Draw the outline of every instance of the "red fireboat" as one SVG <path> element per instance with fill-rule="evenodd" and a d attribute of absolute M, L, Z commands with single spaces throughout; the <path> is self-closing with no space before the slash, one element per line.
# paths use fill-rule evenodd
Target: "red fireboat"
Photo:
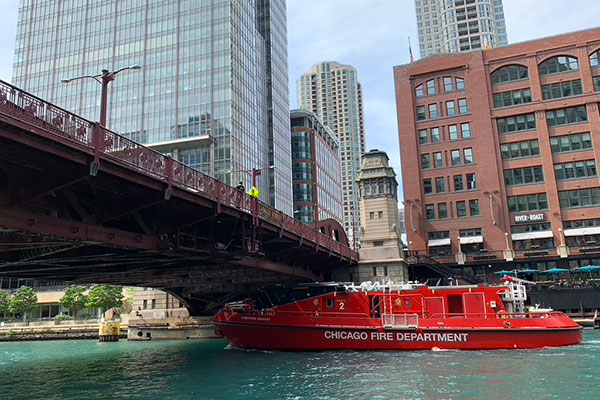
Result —
<path fill-rule="evenodd" d="M 504 284 L 499 286 L 469 285 L 447 286 L 430 286 L 414 283 L 395 285 L 391 283 L 383 284 L 366 282 L 360 285 L 337 283 L 311 283 L 291 287 L 277 286 L 264 288 L 255 299 L 226 304 L 213 318 L 217 334 L 227 339 L 233 347 L 247 349 L 299 351 L 338 350 L 420 350 L 443 349 L 477 350 L 486 349 L 525 349 L 574 345 L 582 342 L 582 327 L 561 312 L 526 312 L 526 288 L 522 280 L 506 276 Z"/>

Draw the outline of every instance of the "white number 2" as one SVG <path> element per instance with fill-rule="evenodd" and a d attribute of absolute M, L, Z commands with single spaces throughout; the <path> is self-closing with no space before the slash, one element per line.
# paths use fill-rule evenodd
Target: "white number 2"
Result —
<path fill-rule="evenodd" d="M 340 310 L 344 310 L 345 308 L 345 303 L 343 302 L 338 303 L 340 304 Z"/>

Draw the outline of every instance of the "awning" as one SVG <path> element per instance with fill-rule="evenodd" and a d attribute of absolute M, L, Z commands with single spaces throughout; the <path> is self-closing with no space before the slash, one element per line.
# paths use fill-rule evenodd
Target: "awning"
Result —
<path fill-rule="evenodd" d="M 442 239 L 430 239 L 428 242 L 428 246 L 431 247 L 442 246 L 446 246 L 451 245 L 451 239 L 449 238 L 446 238 Z"/>
<path fill-rule="evenodd" d="M 553 237 L 553 233 L 550 229 L 549 231 L 537 231 L 533 232 L 517 233 L 512 234 L 512 240 L 523 240 L 536 239 L 549 238 Z"/>
<path fill-rule="evenodd" d="M 568 229 L 564 230 L 564 235 L 568 237 L 575 236 L 580 236 L 596 234 L 600 234 L 600 227 L 585 227 L 587 228 L 582 228 Z"/>
<path fill-rule="evenodd" d="M 483 243 L 483 236 L 479 235 L 477 236 L 461 237 L 460 240 L 460 244 L 468 244 L 479 243 Z"/>

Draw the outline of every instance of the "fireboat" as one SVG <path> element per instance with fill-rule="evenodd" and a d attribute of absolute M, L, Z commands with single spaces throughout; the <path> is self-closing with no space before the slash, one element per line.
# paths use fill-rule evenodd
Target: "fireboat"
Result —
<path fill-rule="evenodd" d="M 432 286 L 411 282 L 401 284 L 364 282 L 360 285 L 340 283 L 312 283 L 293 286 L 273 286 L 262 289 L 255 298 L 226 304 L 213 318 L 217 335 L 226 338 L 234 348 L 246 349 L 300 351 L 343 350 L 436 350 L 526 349 L 575 345 L 583 342 L 582 328 L 562 312 L 529 312 L 526 308 L 526 281 L 505 275 L 503 284 L 496 286 L 473 285 Z"/>

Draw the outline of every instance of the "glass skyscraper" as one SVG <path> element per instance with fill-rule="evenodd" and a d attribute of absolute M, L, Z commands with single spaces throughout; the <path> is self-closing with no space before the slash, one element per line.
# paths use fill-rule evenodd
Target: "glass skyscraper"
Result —
<path fill-rule="evenodd" d="M 240 180 L 251 186 L 251 169 L 263 169 L 258 184 L 262 200 L 291 215 L 292 211 L 291 158 L 287 65 L 286 0 L 20 0 L 13 77 L 15 85 L 91 120 L 98 120 L 101 86 L 91 79 L 76 80 L 68 84 L 61 83 L 61 79 L 84 75 L 96 75 L 103 69 L 114 70 L 139 63 L 142 71 L 123 71 L 109 86 L 108 128 L 167 154 L 227 183 L 235 185 Z"/>
<path fill-rule="evenodd" d="M 358 229 L 360 225 L 357 177 L 361 167 L 361 157 L 365 151 L 365 141 L 362 88 L 355 68 L 335 62 L 322 62 L 300 77 L 297 83 L 298 91 L 298 104 L 300 108 L 313 112 L 325 125 L 331 129 L 339 140 L 339 150 L 341 162 L 344 212 L 344 223 L 348 238 L 353 248 L 357 249 L 359 242 L 359 234 Z"/>

